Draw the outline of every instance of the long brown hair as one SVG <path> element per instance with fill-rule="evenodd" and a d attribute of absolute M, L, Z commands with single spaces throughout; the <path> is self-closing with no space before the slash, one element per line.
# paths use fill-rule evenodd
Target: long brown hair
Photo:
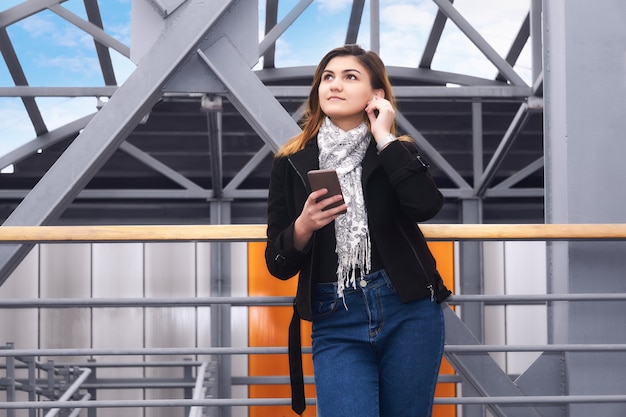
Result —
<path fill-rule="evenodd" d="M 334 49 L 329 52 L 322 58 L 315 71 L 312 85 L 301 124 L 302 132 L 292 138 L 278 150 L 276 156 L 288 156 L 304 148 L 309 141 L 316 136 L 326 115 L 322 111 L 320 105 L 318 88 L 321 82 L 323 72 L 330 61 L 334 58 L 340 56 L 353 56 L 365 67 L 369 74 L 371 82 L 372 89 L 382 89 L 385 95 L 384 96 L 395 108 L 396 104 L 391 85 L 386 70 L 385 65 L 377 54 L 371 51 L 367 51 L 357 45 L 349 44 Z M 394 120 L 391 133 L 395 134 L 396 129 Z"/>

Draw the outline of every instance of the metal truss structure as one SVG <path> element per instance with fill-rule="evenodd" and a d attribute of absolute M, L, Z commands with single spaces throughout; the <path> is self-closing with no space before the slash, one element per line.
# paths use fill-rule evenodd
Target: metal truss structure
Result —
<path fill-rule="evenodd" d="M 85 0 L 87 21 L 63 7 L 64 1 L 34 0 L 8 9 L 0 15 L 0 50 L 16 86 L 0 88 L 0 97 L 21 97 L 37 136 L 32 141 L 0 158 L 2 168 L 13 164 L 13 174 L 2 176 L 2 217 L 7 224 L 102 223 L 149 223 L 210 222 L 210 203 L 227 200 L 232 208 L 232 221 L 240 223 L 264 221 L 270 154 L 298 129 L 296 122 L 311 82 L 312 67 L 275 68 L 276 42 L 314 2 L 301 0 L 282 20 L 278 21 L 278 0 L 267 0 L 265 37 L 258 43 L 257 5 L 250 2 L 211 2 L 209 7 L 188 1 L 134 1 L 135 31 L 144 31 L 155 40 L 154 49 L 136 52 L 105 31 L 96 0 Z M 437 222 L 465 222 L 459 202 L 480 200 L 482 205 L 475 222 L 534 222 L 543 219 L 543 140 L 540 0 L 529 1 L 529 14 L 519 22 L 519 30 L 506 56 L 500 56 L 449 0 L 433 0 L 438 8 L 420 62 L 413 68 L 389 67 L 399 104 L 399 129 L 415 138 L 433 167 L 433 173 L 449 202 Z M 6 28 L 40 12 L 52 12 L 93 38 L 105 85 L 97 87 L 60 87 L 30 86 Z M 441 53 L 439 42 L 445 25 L 455 25 L 482 53 L 494 68 L 495 78 L 488 79 L 430 69 L 434 58 Z M 96 113 L 49 132 L 37 104 L 37 97 L 98 97 L 103 107 Z M 111 59 L 111 50 L 140 63 L 130 78 L 118 87 Z M 362 22 L 366 1 L 354 0 L 344 42 L 355 43 L 366 22 Z M 532 49 L 532 86 L 513 69 L 524 47 Z M 373 50 L 379 50 L 378 1 L 371 1 L 370 42 Z M 208 22 L 186 21 L 186 9 L 205 14 Z M 211 32 L 234 32 L 218 40 Z M 151 86 L 142 85 L 147 76 L 155 82 Z M 91 143 L 89 149 L 81 149 L 81 142 Z M 139 11 L 158 20 L 139 16 Z M 260 60 L 263 66 L 250 70 Z M 163 36 L 156 41 L 155 30 Z"/>

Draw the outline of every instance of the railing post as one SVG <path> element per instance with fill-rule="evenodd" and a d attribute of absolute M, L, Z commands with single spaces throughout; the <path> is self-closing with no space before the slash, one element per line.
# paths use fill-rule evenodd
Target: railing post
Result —
<path fill-rule="evenodd" d="M 6 392 L 7 402 L 11 402 L 15 401 L 15 358 L 12 356 L 8 356 L 6 359 L 6 378 L 0 378 L 0 385 L 6 385 Z M 15 417 L 15 410 L 7 410 L 7 417 Z M 13 349 L 13 343 L 6 343 L 6 346 L 2 349 Z"/>
<path fill-rule="evenodd" d="M 211 246 L 211 296 L 227 297 L 231 296 L 231 263 L 230 242 L 213 242 Z M 211 307 L 211 345 L 215 347 L 224 347 L 231 346 L 232 341 L 231 334 L 231 305 L 221 304 Z M 220 355 L 217 359 L 218 378 L 216 398 L 231 398 L 232 394 L 231 384 L 232 380 L 232 373 L 231 360 Z M 211 205 L 211 218 L 212 224 L 226 224 L 230 222 L 230 202 L 224 201 L 217 201 Z M 232 408 L 228 406 L 217 407 L 217 417 L 230 417 Z"/>
<path fill-rule="evenodd" d="M 191 362 L 191 358 L 184 358 L 183 361 L 184 362 L 183 369 L 183 380 L 186 382 L 191 382 L 195 381 L 193 374 L 193 365 L 189 362 Z M 193 399 L 193 387 L 189 386 L 183 388 L 183 398 L 188 399 Z M 189 416 L 191 407 L 186 405 L 184 408 L 184 416 Z"/>
<path fill-rule="evenodd" d="M 87 367 L 91 372 L 87 379 L 87 383 L 94 384 L 97 382 L 97 376 L 96 372 L 97 372 L 96 360 L 90 357 L 87 362 L 92 365 Z M 97 389 L 93 388 L 89 388 L 87 391 L 91 400 L 97 400 Z M 88 417 L 97 417 L 97 408 L 89 408 L 87 412 Z"/>

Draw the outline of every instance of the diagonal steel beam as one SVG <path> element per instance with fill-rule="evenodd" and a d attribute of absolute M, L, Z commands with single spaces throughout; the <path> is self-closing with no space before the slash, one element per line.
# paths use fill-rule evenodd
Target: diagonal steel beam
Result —
<path fill-rule="evenodd" d="M 345 43 L 348 44 L 353 44 L 357 43 L 358 34 L 364 9 L 365 4 L 365 0 L 354 0 L 353 3 L 350 16 Z"/>
<path fill-rule="evenodd" d="M 238 187 L 248 176 L 267 156 L 271 154 L 271 152 L 268 146 L 264 145 L 237 173 L 231 180 L 224 189 L 225 196 L 228 194 L 232 194 L 236 193 Z"/>
<path fill-rule="evenodd" d="M 274 153 L 289 139 L 301 131 L 297 124 L 250 68 L 227 38 L 222 37 L 205 51 L 198 50 L 198 54 L 202 60 L 222 83 L 229 93 L 229 99 L 240 113 Z"/>
<path fill-rule="evenodd" d="M 533 112 L 539 111 L 539 109 L 542 105 L 540 99 L 530 97 L 527 102 L 521 104 L 514 118 L 484 171 L 480 179 L 476 188 L 476 196 L 484 196 L 493 178 L 495 177 L 497 170 L 507 155 L 510 149 L 522 130 L 529 120 Z"/>
<path fill-rule="evenodd" d="M 231 5 L 232 1 L 224 0 L 213 0 L 211 7 L 207 7 L 205 0 L 189 0 L 177 10 L 177 17 L 144 57 L 138 67 L 99 112 L 7 219 L 3 225 L 44 225 L 56 220 L 82 189 L 114 152 L 162 95 L 162 89 L 170 77 L 196 49 L 206 34 Z M 5 245 L 0 247 L 0 286 L 32 249 L 32 245 Z"/>
<path fill-rule="evenodd" d="M 117 85 L 117 82 L 113 66 L 110 52 L 106 45 L 102 44 L 101 42 L 94 38 L 94 42 L 102 73 L 106 85 Z M 101 29 L 104 28 L 99 7 L 97 0 L 84 0 L 86 10 L 88 19 L 92 24 Z"/>
<path fill-rule="evenodd" d="M 264 38 L 259 45 L 259 56 L 263 56 L 268 49 L 269 48 L 274 46 L 276 41 L 293 23 L 306 9 L 314 0 L 300 0 L 288 14 L 266 34 Z"/>
<path fill-rule="evenodd" d="M 469 39 L 496 67 L 509 81 L 515 85 L 525 86 L 527 85 L 524 81 L 506 61 L 495 50 L 479 33 L 456 9 L 448 0 L 433 0 L 444 14 L 457 25 L 457 26 Z"/>
<path fill-rule="evenodd" d="M 86 21 L 60 5 L 56 5 L 48 8 L 53 12 L 67 21 L 73 24 L 93 37 L 96 42 L 104 46 L 112 48 L 127 58 L 130 58 L 130 48 L 112 36 L 108 34 L 101 28 L 90 22 Z"/>
<path fill-rule="evenodd" d="M 514 66 L 518 59 L 522 51 L 530 36 L 530 12 L 526 17 L 512 44 L 510 49 L 506 57 L 506 62 L 513 66 Z M 503 74 L 500 73 L 496 76 L 496 80 L 503 81 L 507 81 Z"/>
<path fill-rule="evenodd" d="M 421 59 L 420 61 L 419 68 L 423 68 L 427 69 L 431 68 L 432 62 L 443 32 L 447 19 L 446 15 L 439 9 L 438 10 L 434 22 Z M 455 0 L 448 0 L 451 4 Z"/>
<path fill-rule="evenodd" d="M 176 183 L 185 189 L 197 193 L 205 193 L 206 191 L 201 187 L 178 172 L 130 143 L 126 141 L 121 143 L 119 149 L 125 152 L 142 163 Z"/>
<path fill-rule="evenodd" d="M 15 164 L 28 157 L 34 154 L 40 149 L 44 149 L 66 139 L 71 136 L 77 135 L 80 130 L 84 128 L 95 115 L 95 113 L 71 122 L 52 131 L 39 136 L 16 149 L 4 155 L 0 156 L 0 169 L 5 167 L 11 164 Z"/>
<path fill-rule="evenodd" d="M 15 6 L 0 13 L 0 28 L 5 28 L 28 17 L 38 13 L 46 9 L 51 6 L 57 5 L 65 2 L 68 0 L 29 0 Z"/>
<path fill-rule="evenodd" d="M 536 160 L 526 166 L 514 174 L 491 189 L 493 191 L 499 191 L 505 189 L 510 189 L 514 185 L 519 182 L 531 175 L 533 173 L 544 167 L 544 157 L 542 156 Z"/>
<path fill-rule="evenodd" d="M 449 163 L 426 139 L 408 120 L 401 112 L 397 112 L 396 116 L 399 126 L 410 136 L 415 140 L 419 147 L 428 160 L 434 164 L 439 168 L 462 190 L 469 190 L 472 188 L 464 179 Z"/>
<path fill-rule="evenodd" d="M 466 354 L 455 352 L 447 352 L 446 357 L 466 384 L 469 384 L 479 394 L 486 397 L 509 396 L 523 396 L 523 393 L 487 352 Z M 445 343 L 451 345 L 481 345 L 479 341 L 461 320 L 452 309 L 445 307 L 444 312 L 445 324 L 446 328 Z M 496 405 L 489 405 L 490 410 L 496 417 L 541 417 L 535 407 L 515 405 L 510 406 Z"/>
<path fill-rule="evenodd" d="M 4 58 L 12 78 L 16 86 L 28 86 L 27 80 L 9 36 L 5 28 L 0 27 L 0 52 Z M 38 106 L 34 97 L 22 97 L 22 101 L 37 135 L 42 135 L 48 131 Z"/>

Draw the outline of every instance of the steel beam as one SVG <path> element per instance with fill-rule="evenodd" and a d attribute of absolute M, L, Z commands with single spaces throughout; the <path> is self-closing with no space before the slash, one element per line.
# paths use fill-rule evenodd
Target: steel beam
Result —
<path fill-rule="evenodd" d="M 68 0 L 29 0 L 15 6 L 0 13 L 0 28 L 5 28 L 28 17 L 38 13 L 52 6 L 66 2 Z"/>
<path fill-rule="evenodd" d="M 483 101 L 496 100 L 522 101 L 534 93 L 530 87 L 526 87 L 502 86 L 472 86 L 462 87 L 416 86 L 399 86 L 393 88 L 395 98 L 424 98 L 431 99 L 436 98 L 465 99 L 474 101 L 479 96 Z M 285 98 L 294 97 L 305 99 L 310 92 L 310 87 L 306 86 L 269 86 L 268 89 L 275 97 Z M 0 87 L 0 96 L 3 91 Z"/>
<path fill-rule="evenodd" d="M 408 120 L 401 112 L 396 112 L 396 118 L 400 127 L 410 136 L 415 140 L 420 149 L 429 161 L 436 165 L 461 189 L 471 189 L 470 185 L 463 178 L 450 164 L 426 139 Z"/>
<path fill-rule="evenodd" d="M 520 132 L 529 120 L 530 115 L 528 103 L 522 103 L 519 108 L 514 118 L 488 164 L 480 180 L 476 189 L 476 193 L 479 197 L 484 195 L 502 162 L 507 155 L 514 142 L 517 138 Z"/>
<path fill-rule="evenodd" d="M 370 0 L 370 48 L 374 53 L 380 54 L 380 7 L 379 0 Z"/>
<path fill-rule="evenodd" d="M 281 22 L 274 26 L 265 36 L 259 45 L 259 56 L 263 56 L 270 47 L 274 48 L 275 42 L 293 23 L 306 9 L 314 0 L 300 0 Z M 273 6 L 271 10 L 274 10 Z"/>
<path fill-rule="evenodd" d="M 102 43 L 94 37 L 94 45 L 97 53 L 105 83 L 105 85 L 117 85 L 117 83 L 109 49 Z M 101 29 L 103 29 L 103 24 L 101 15 L 97 0 L 84 0 L 86 10 L 88 19 L 92 24 Z M 129 57 L 130 55 L 130 48 L 129 50 Z"/>
<path fill-rule="evenodd" d="M 39 136 L 18 148 L 4 155 L 0 156 L 0 169 L 12 164 L 17 163 L 29 156 L 33 155 L 40 149 L 45 150 L 46 148 L 64 140 L 73 135 L 78 135 L 78 132 L 85 127 L 94 116 L 95 113 L 76 120 L 57 129 Z"/>
<path fill-rule="evenodd" d="M 496 67 L 512 84 L 523 86 L 527 85 L 524 81 L 514 70 L 479 33 L 456 9 L 448 0 L 433 0 L 444 14 L 458 26 L 458 27 L 469 39 Z"/>
<path fill-rule="evenodd" d="M 28 83 L 11 41 L 5 28 L 0 28 L 0 54 L 4 57 L 7 67 L 16 86 L 27 86 Z M 38 106 L 33 97 L 22 97 L 22 101 L 31 121 L 35 131 L 38 136 L 43 134 L 48 131 Z"/>
<path fill-rule="evenodd" d="M 365 4 L 365 0 L 355 0 L 352 4 L 351 14 L 348 25 L 345 43 L 348 44 L 356 44 L 358 36 L 360 26 Z"/>
<path fill-rule="evenodd" d="M 130 58 L 130 48 L 112 36 L 108 34 L 101 28 L 90 22 L 84 20 L 60 5 L 59 5 L 49 7 L 50 10 L 68 22 L 73 24 L 93 37 L 95 41 L 104 46 L 114 49 L 126 58 Z"/>
<path fill-rule="evenodd" d="M 205 51 L 198 50 L 198 54 L 207 66 L 226 88 L 228 92 L 228 98 L 255 131 L 271 149 L 275 152 L 289 139 L 301 131 L 299 127 L 289 114 L 262 83 L 241 57 L 234 46 L 227 39 L 223 37 Z"/>
<path fill-rule="evenodd" d="M 509 396 L 514 397 L 523 397 L 523 393 L 487 352 L 467 354 L 447 352 L 446 357 L 463 379 L 463 384 L 468 384 L 482 396 L 491 397 Z M 446 332 L 445 343 L 452 345 L 480 345 L 481 343 L 450 308 L 444 308 Z M 526 406 L 516 405 L 490 405 L 489 409 L 496 417 L 541 417 L 536 408 L 531 405 Z"/>
<path fill-rule="evenodd" d="M 114 94 L 118 87 L 114 86 L 88 87 L 39 87 L 18 85 L 14 87 L 0 87 L 0 97 L 109 97 Z"/>
<path fill-rule="evenodd" d="M 238 172 L 231 180 L 224 189 L 224 193 L 232 195 L 237 193 L 237 188 L 258 165 L 272 152 L 267 145 L 264 145 Z"/>
<path fill-rule="evenodd" d="M 277 26 L 278 12 L 278 0 L 266 0 L 265 15 L 265 36 L 261 43 L 266 42 L 263 46 L 259 45 L 259 57 L 263 59 L 263 68 L 275 68 L 276 43 L 275 42 L 279 35 L 277 31 L 273 36 L 271 40 L 267 36 L 271 30 Z"/>
<path fill-rule="evenodd" d="M 201 187 L 178 172 L 169 167 L 135 146 L 128 142 L 124 142 L 120 145 L 120 149 L 133 157 L 147 166 L 178 184 L 186 190 L 198 194 L 203 194 L 207 192 Z"/>
<path fill-rule="evenodd" d="M 530 12 L 526 17 L 520 29 L 517 34 L 509 51 L 507 55 L 506 60 L 511 66 L 514 66 L 530 36 Z M 502 81 L 507 81 L 503 74 L 499 73 L 496 77 L 496 79 Z"/>
<path fill-rule="evenodd" d="M 493 191 L 500 191 L 506 189 L 510 189 L 514 185 L 520 181 L 526 178 L 533 173 L 540 169 L 544 168 L 544 157 L 542 156 L 517 172 L 491 189 Z"/>
<path fill-rule="evenodd" d="M 430 69 L 432 64 L 433 59 L 441 38 L 447 20 L 447 16 L 439 8 L 437 13 L 423 53 L 422 58 L 420 61 L 419 68 Z M 455 0 L 449 0 L 451 4 Z"/>

